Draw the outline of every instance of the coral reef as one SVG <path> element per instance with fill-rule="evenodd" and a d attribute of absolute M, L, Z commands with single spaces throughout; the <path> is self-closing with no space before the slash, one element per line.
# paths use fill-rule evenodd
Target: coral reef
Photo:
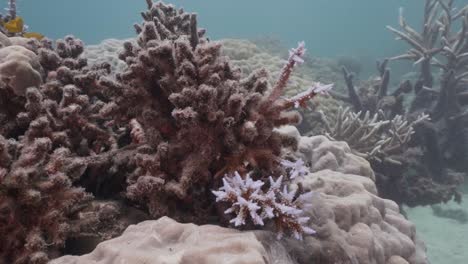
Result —
<path fill-rule="evenodd" d="M 443 167 L 449 167 L 461 171 L 468 170 L 466 159 L 468 152 L 467 145 L 467 113 L 466 109 L 467 103 L 465 99 L 467 93 L 466 86 L 468 82 L 468 60 L 466 55 L 468 51 L 468 15 L 467 6 L 457 9 L 454 5 L 454 1 L 443 1 L 427 0 L 425 4 L 423 30 L 419 33 L 407 24 L 401 10 L 400 19 L 401 31 L 388 27 L 393 32 L 412 47 L 406 54 L 391 58 L 392 60 L 401 59 L 413 60 L 415 65 L 420 65 L 419 77 L 415 87 L 416 96 L 411 105 L 410 112 L 430 112 L 433 126 L 426 126 L 421 128 L 423 134 L 436 133 L 439 139 L 434 139 L 431 149 L 434 155 L 440 156 L 442 160 L 431 160 L 438 163 Z M 441 69 L 439 88 L 434 87 L 433 66 Z M 439 154 L 435 153 L 438 149 Z"/>
<path fill-rule="evenodd" d="M 342 70 L 348 93 L 330 92 L 333 97 L 350 105 L 353 112 L 344 111 L 317 113 L 308 116 L 312 123 L 322 123 L 324 132 L 337 139 L 346 140 L 356 153 L 370 155 L 372 167 L 376 172 L 379 195 L 412 206 L 446 202 L 453 198 L 460 202 L 461 196 L 457 189 L 466 174 L 466 163 L 463 159 L 467 156 L 466 145 L 466 103 L 464 99 L 466 87 L 466 59 L 464 55 L 468 49 L 466 30 L 468 23 L 466 7 L 459 9 L 454 8 L 454 1 L 427 0 L 425 4 L 423 28 L 421 34 L 407 24 L 401 10 L 399 19 L 401 31 L 389 26 L 388 29 L 410 45 L 411 49 L 407 53 L 376 63 L 379 77 L 356 85 L 353 75 L 344 66 Z M 389 63 L 401 59 L 411 60 L 416 65 L 420 65 L 420 71 L 414 85 L 408 80 L 404 80 L 396 87 L 391 87 Z M 389 139 L 388 132 L 394 138 L 398 136 L 397 145 L 389 147 L 390 152 L 381 151 L 380 155 L 386 158 L 376 158 L 380 144 L 363 144 L 374 142 L 383 143 L 385 139 Z M 387 129 L 385 124 L 396 124 L 395 120 L 402 124 L 402 128 L 410 124 L 411 138 Z M 441 67 L 440 89 L 435 88 L 436 83 L 433 67 Z M 455 31 L 459 26 L 461 31 Z M 335 123 L 339 126 L 329 126 Z M 342 134 L 342 128 L 347 132 Z M 407 99 L 413 97 L 411 101 Z"/>
<path fill-rule="evenodd" d="M 233 65 L 240 68 L 242 75 L 246 77 L 256 69 L 264 67 L 269 73 L 269 83 L 273 85 L 283 66 L 284 62 L 282 58 L 283 52 L 276 52 L 283 47 L 279 40 L 265 37 L 253 41 L 233 39 L 226 39 L 222 40 L 223 47 L 222 50 L 223 54 L 229 57 Z M 290 82 L 285 92 L 286 96 L 293 96 L 304 91 L 304 87 L 312 86 L 315 82 L 330 83 L 334 84 L 333 91 L 340 91 L 345 90 L 346 85 L 342 78 L 341 71 L 337 63 L 333 60 L 310 57 L 305 54 L 304 59 L 305 61 L 303 65 L 292 73 L 290 77 Z M 303 117 L 302 121 L 298 126 L 301 132 L 315 134 L 324 132 L 320 129 L 322 124 L 316 121 L 317 111 L 321 110 L 331 117 L 335 116 L 339 107 L 339 102 L 328 96 L 322 96 L 310 102 L 307 108 L 297 109 Z"/>
<path fill-rule="evenodd" d="M 204 30 L 198 28 L 196 15 L 163 3 L 147 0 L 148 9 L 142 13 L 143 23 L 135 25 L 137 38 L 123 42 L 121 50 L 112 41 L 102 49 L 86 52 L 83 42 L 71 36 L 54 42 L 46 39 L 1 36 L 0 62 L 0 182 L 0 234 L 8 243 L 0 243 L 0 263 L 42 263 L 66 253 L 84 254 L 100 241 L 118 236 L 130 224 L 151 218 L 170 217 L 178 221 L 199 224 L 215 223 L 253 229 L 262 224 L 264 229 L 292 235 L 295 239 L 270 240 L 277 232 L 256 232 L 265 236 L 261 247 L 251 234 L 209 226 L 200 227 L 178 224 L 166 218 L 132 227 L 121 237 L 108 243 L 121 243 L 157 222 L 162 241 L 172 241 L 182 232 L 192 232 L 193 237 L 180 236 L 174 254 L 182 254 L 192 262 L 195 252 L 183 248 L 204 230 L 208 240 L 198 248 L 211 252 L 219 245 L 219 236 L 213 243 L 208 239 L 220 233 L 228 234 L 224 246 L 238 248 L 238 252 L 252 254 L 254 263 L 261 263 L 281 251 L 287 261 L 332 263 L 338 260 L 354 263 L 393 262 L 425 263 L 411 223 L 403 219 L 394 203 L 377 197 L 374 182 L 375 175 L 366 160 L 353 154 L 345 143 L 329 141 L 325 136 L 303 138 L 290 126 L 290 133 L 281 132 L 280 127 L 300 123 L 301 117 L 295 109 L 306 105 L 309 100 L 330 90 L 332 86 L 310 81 L 307 88 L 289 96 L 286 91 L 294 69 L 304 61 L 305 47 L 303 42 L 291 50 L 286 61 L 272 78 L 265 69 L 254 69 L 246 76 L 223 55 L 223 44 L 206 39 Z M 200 256 L 200 261 L 217 261 L 223 254 L 217 252 Z M 146 236 L 148 244 L 166 252 L 153 236 Z M 103 253 L 106 247 L 99 246 L 90 256 Z M 248 239 L 254 250 L 246 248 L 243 241 Z M 111 53 L 120 51 L 119 64 Z M 316 203 L 310 190 L 317 193 Z M 107 58 L 95 56 L 97 51 Z M 315 237 L 305 236 L 318 231 Z M 298 244 L 297 239 L 303 239 L 304 244 Z"/>
<path fill-rule="evenodd" d="M 120 60 L 118 55 L 123 51 L 123 44 L 129 41 L 131 42 L 135 40 L 131 39 L 124 40 L 112 39 L 107 39 L 98 45 L 87 45 L 85 51 L 84 49 L 83 55 L 87 60 L 89 66 L 106 64 L 110 64 L 110 72 L 113 74 L 120 72 L 122 72 L 126 69 L 127 65 L 124 61 Z"/>
<path fill-rule="evenodd" d="M 361 112 L 355 113 L 348 108 L 344 109 L 340 108 L 338 112 L 336 124 L 332 126 L 323 112 L 320 113 L 321 119 L 325 125 L 327 135 L 332 139 L 342 141 L 346 141 L 353 150 L 354 153 L 367 159 L 373 161 L 380 163 L 384 162 L 402 165 L 399 161 L 392 159 L 392 156 L 401 155 L 407 148 L 413 134 L 415 133 L 414 128 L 418 123 L 428 120 L 428 115 L 422 114 L 416 120 L 409 122 L 399 115 L 390 120 L 383 120 L 379 117 L 384 115 L 382 110 L 372 116 L 367 111 L 361 119 Z"/>
<path fill-rule="evenodd" d="M 311 199 L 314 206 L 306 209 L 308 215 L 314 219 L 312 225 L 319 231 L 316 236 L 306 236 L 303 241 L 286 238 L 277 241 L 276 234 L 269 231 L 245 231 L 241 232 L 209 225 L 197 226 L 190 224 L 180 224 L 166 217 L 153 221 L 147 221 L 128 228 L 122 236 L 99 245 L 92 253 L 82 256 L 65 256 L 51 262 L 55 264 L 66 263 L 86 263 L 92 260 L 107 263 L 111 261 L 129 261 L 144 260 L 157 262 L 164 261 L 171 263 L 351 263 L 369 264 L 371 263 L 422 264 L 428 263 L 424 251 L 424 245 L 417 237 L 414 226 L 399 213 L 399 208 L 394 202 L 380 198 L 376 195 L 377 191 L 373 178 L 374 174 L 366 160 L 353 154 L 345 142 L 331 141 L 323 136 L 301 137 L 296 128 L 290 126 L 281 128 L 278 132 L 294 138 L 298 141 L 298 150 L 283 149 L 283 155 L 304 159 L 305 164 L 311 164 L 311 171 L 297 178 L 291 189 L 302 188 L 313 191 Z"/>

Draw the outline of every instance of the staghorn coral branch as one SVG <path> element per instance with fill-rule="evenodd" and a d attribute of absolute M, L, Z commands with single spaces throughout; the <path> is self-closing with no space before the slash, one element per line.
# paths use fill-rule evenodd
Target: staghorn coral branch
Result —
<path fill-rule="evenodd" d="M 357 93 L 353 82 L 354 76 L 354 75 L 347 70 L 346 67 L 342 67 L 342 71 L 346 84 L 348 92 L 348 95 L 344 95 L 336 92 L 330 91 L 330 95 L 334 98 L 352 104 L 355 111 L 358 112 L 362 110 L 362 103 L 360 98 Z"/>
<path fill-rule="evenodd" d="M 393 119 L 389 120 L 381 119 L 383 112 L 375 113 L 372 117 L 368 111 L 362 117 L 361 113 L 354 113 L 348 108 L 340 108 L 338 112 L 336 125 L 332 129 L 328 124 L 328 131 L 327 135 L 332 139 L 346 141 L 352 150 L 358 155 L 370 159 L 374 159 L 380 162 L 385 161 L 397 162 L 390 159 L 392 155 L 401 152 L 408 143 L 414 131 L 413 127 L 422 121 L 429 120 L 429 116 L 424 114 L 419 116 L 414 122 L 409 122 L 400 115 L 396 115 Z M 329 124 L 329 121 L 323 115 L 325 122 Z"/>
<path fill-rule="evenodd" d="M 292 107 L 299 108 L 299 106 L 306 107 L 306 103 L 317 95 L 320 94 L 326 94 L 333 88 L 333 84 L 324 85 L 324 84 L 319 83 L 315 83 L 309 88 L 307 90 L 292 97 L 287 99 L 284 105 L 284 109 L 287 109 Z"/>
<path fill-rule="evenodd" d="M 274 102 L 283 94 L 289 80 L 290 76 L 293 71 L 296 64 L 299 64 L 303 63 L 303 57 L 306 51 L 305 46 L 305 42 L 299 42 L 297 48 L 290 49 L 289 53 L 289 57 L 285 65 L 281 71 L 280 75 L 269 96 L 268 99 L 269 102 Z"/>

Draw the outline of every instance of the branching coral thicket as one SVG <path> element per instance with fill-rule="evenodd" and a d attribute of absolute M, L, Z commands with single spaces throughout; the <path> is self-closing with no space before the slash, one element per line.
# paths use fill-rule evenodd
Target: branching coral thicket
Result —
<path fill-rule="evenodd" d="M 428 169 L 429 176 L 439 183 L 452 182 L 454 178 L 461 178 L 457 171 L 466 172 L 467 168 L 468 140 L 467 134 L 468 120 L 468 101 L 466 101 L 468 78 L 468 5 L 456 9 L 454 0 L 427 0 L 425 4 L 423 29 L 420 33 L 406 23 L 402 12 L 400 12 L 400 30 L 389 27 L 392 32 L 411 46 L 410 50 L 404 54 L 391 59 L 404 59 L 413 61 L 415 65 L 420 65 L 419 79 L 415 86 L 416 95 L 411 104 L 410 112 L 416 114 L 422 112 L 430 113 L 432 121 L 428 123 L 424 122 L 416 129 L 416 137 L 424 152 L 424 163 Z M 435 68 L 439 68 L 438 85 L 433 76 Z"/>
<path fill-rule="evenodd" d="M 360 112 L 355 113 L 348 108 L 340 108 L 337 117 L 337 124 L 331 125 L 326 116 L 321 112 L 321 118 L 323 121 L 329 137 L 335 140 L 346 141 L 352 149 L 354 153 L 369 160 L 379 162 L 386 162 L 401 165 L 402 162 L 392 159 L 392 156 L 399 155 L 403 153 L 409 145 L 411 138 L 415 132 L 414 127 L 419 123 L 428 119 L 428 115 L 422 114 L 415 121 L 409 122 L 403 116 L 397 115 L 391 120 L 383 119 L 384 113 L 380 111 L 371 116 L 370 112 L 366 112 L 362 118 Z"/>
<path fill-rule="evenodd" d="M 399 21 L 401 30 L 388 26 L 388 29 L 412 47 L 406 53 L 385 60 L 377 64 L 379 78 L 367 84 L 362 82 L 357 90 L 352 75 L 344 68 L 343 73 L 348 89 L 348 95 L 331 92 L 332 96 L 350 104 L 355 113 L 359 112 L 360 116 L 353 113 L 344 122 L 359 128 L 353 136 L 347 133 L 338 133 L 338 138 L 345 140 L 357 151 L 367 151 L 361 141 L 355 140 L 358 135 L 363 135 L 365 140 L 377 131 L 378 139 L 388 138 L 384 130 L 365 122 L 367 113 L 379 116 L 379 122 L 392 123 L 396 119 L 411 125 L 412 139 L 400 147 L 397 155 L 389 153 L 384 160 L 393 162 L 371 162 L 377 176 L 377 183 L 381 195 L 399 202 L 414 205 L 447 201 L 454 197 L 458 202 L 461 196 L 455 189 L 463 179 L 461 172 L 466 171 L 468 113 L 467 109 L 468 57 L 468 6 L 456 9 L 452 0 L 425 0 L 423 28 L 420 33 L 406 22 L 401 9 Z M 408 80 L 404 81 L 391 92 L 390 81 L 390 71 L 387 66 L 390 62 L 401 59 L 413 61 L 414 65 L 420 67 L 418 79 L 414 85 Z M 415 96 L 409 104 L 409 108 L 405 109 L 405 93 L 414 92 Z M 324 124 L 330 134 L 335 134 L 331 125 Z M 439 78 L 434 78 L 436 68 L 441 68 Z M 418 117 L 428 115 L 430 119 L 422 120 Z M 326 120 L 321 115 L 317 114 L 319 120 Z M 398 134 L 391 130 L 387 131 L 394 134 L 391 138 Z M 399 185 L 399 188 L 389 187 Z M 363 131 L 370 131 L 368 135 Z M 375 147 L 379 148 L 379 143 Z"/>
<path fill-rule="evenodd" d="M 347 89 L 347 95 L 336 92 L 329 93 L 335 98 L 351 105 L 354 112 L 361 112 L 361 117 L 368 112 L 372 115 L 382 112 L 380 118 L 391 119 L 398 115 L 404 115 L 405 113 L 404 105 L 403 105 L 405 94 L 411 92 L 413 88 L 411 82 L 407 81 L 402 82 L 393 92 L 390 92 L 390 71 L 387 67 L 389 61 L 387 59 L 377 63 L 377 69 L 379 73 L 379 77 L 370 81 L 361 83 L 358 90 L 354 82 L 354 75 L 348 71 L 344 66 L 342 69 L 343 77 L 344 77 Z"/>
<path fill-rule="evenodd" d="M 255 177 L 279 176 L 283 171 L 279 165 L 279 157 L 281 152 L 282 136 L 272 129 L 282 125 L 299 123 L 300 117 L 298 113 L 287 110 L 331 87 L 318 85 L 299 97 L 288 99 L 279 98 L 283 93 L 291 72 L 296 64 L 301 63 L 305 48 L 303 43 L 291 50 L 289 58 L 276 85 L 269 88 L 266 70 L 258 70 L 245 79 L 241 79 L 240 72 L 232 67 L 226 57 L 221 56 L 221 44 L 207 40 L 204 36 L 205 31 L 197 28 L 196 16 L 162 3 L 152 3 L 148 1 L 149 10 L 143 13 L 144 23 L 135 27 L 138 34 L 137 45 L 127 42 L 121 57 L 128 65 L 128 70 L 118 75 L 116 80 L 101 78 L 100 85 L 107 88 L 114 96 L 113 101 L 104 106 L 101 112 L 111 117 L 120 125 L 131 122 L 133 143 L 141 143 L 136 158 L 137 168 L 129 178 L 128 197 L 145 205 L 153 216 L 170 215 L 199 222 L 209 214 L 207 210 L 213 210 L 211 189 L 220 184 L 223 175 L 237 172 L 245 177 L 249 171 L 255 171 Z M 187 209 L 179 215 L 173 215 L 181 207 Z"/>
<path fill-rule="evenodd" d="M 0 53 L 11 48 L 29 56 L 29 64 L 34 66 L 40 82 L 32 84 L 29 88 L 16 86 L 12 81 L 5 82 L 0 89 L 2 103 L 0 107 L 1 126 L 0 147 L 1 151 L 0 166 L 0 219 L 1 223 L 0 234 L 5 240 L 0 245 L 0 263 L 46 263 L 49 256 L 56 256 L 68 237 L 77 235 L 83 231 L 81 211 L 87 206 L 92 197 L 83 187 L 74 187 L 85 176 L 94 177 L 103 172 L 97 169 L 107 161 L 103 155 L 117 149 L 117 135 L 103 126 L 105 120 L 98 115 L 100 109 L 104 104 L 99 98 L 99 93 L 93 93 L 89 84 L 105 73 L 105 67 L 86 68 L 86 60 L 79 58 L 83 48 L 82 42 L 72 37 L 67 37 L 54 43 L 47 40 L 30 40 L 23 43 L 26 47 L 12 46 L 0 49 Z M 5 79 L 27 77 L 29 72 L 20 72 L 8 76 L 2 75 Z"/>
<path fill-rule="evenodd" d="M 17 38 L 13 41 L 5 41 L 0 50 L 0 185 L 0 236 L 9 242 L 0 244 L 0 263 L 45 263 L 49 257 L 56 256 L 68 238 L 92 233 L 107 238 L 125 226 L 119 223 L 105 235 L 97 230 L 118 215 L 118 206 L 100 201 L 90 203 L 92 193 L 98 198 L 124 199 L 119 195 L 124 192 L 130 203 L 147 209 L 153 218 L 167 215 L 193 222 L 224 221 L 225 214 L 215 215 L 222 205 L 217 205 L 212 191 L 223 185 L 223 176 L 237 172 L 240 178 L 239 183 L 246 181 L 265 182 L 260 188 L 263 193 L 275 193 L 273 216 L 279 232 L 290 232 L 298 238 L 311 231 L 306 227 L 307 218 L 300 216 L 302 205 L 301 193 L 276 189 L 286 171 L 295 170 L 291 178 L 306 173 L 299 163 L 281 161 L 281 150 L 284 144 L 294 148 L 296 144 L 274 129 L 280 126 L 299 123 L 300 115 L 290 109 L 304 105 L 306 101 L 330 89 L 331 85 L 315 84 L 303 93 L 290 98 L 282 97 L 292 71 L 302 60 L 305 50 L 303 42 L 292 51 L 275 86 L 270 87 L 266 70 L 257 70 L 245 79 L 221 53 L 221 44 L 209 41 L 204 35 L 205 31 L 198 28 L 196 16 L 160 2 L 154 3 L 148 0 L 148 10 L 142 13 L 144 23 L 134 26 L 138 34 L 136 41 L 126 42 L 120 58 L 126 63 L 125 72 L 112 72 L 111 64 L 105 63 L 89 66 L 83 55 L 84 43 L 70 35 L 58 41 Z M 11 60 L 24 68 L 12 67 L 15 71 L 2 70 Z M 265 181 L 271 175 L 271 187 Z"/>

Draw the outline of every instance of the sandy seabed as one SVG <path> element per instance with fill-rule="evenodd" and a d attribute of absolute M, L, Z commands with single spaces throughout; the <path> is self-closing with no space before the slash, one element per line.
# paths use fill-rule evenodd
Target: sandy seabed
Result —
<path fill-rule="evenodd" d="M 427 256 L 432 264 L 468 264 L 468 223 L 461 223 L 453 219 L 438 217 L 433 214 L 433 209 L 429 206 L 424 207 L 405 208 L 408 217 L 416 226 L 417 232 L 421 239 L 425 241 L 427 249 Z M 452 201 L 442 206 L 445 208 L 456 209 L 461 209 L 468 213 L 468 185 L 464 192 L 463 201 L 460 205 Z"/>

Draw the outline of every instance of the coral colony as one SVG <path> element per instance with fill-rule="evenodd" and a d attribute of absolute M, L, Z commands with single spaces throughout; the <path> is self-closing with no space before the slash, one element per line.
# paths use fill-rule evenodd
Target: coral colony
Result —
<path fill-rule="evenodd" d="M 279 236 L 289 233 L 298 239 L 315 232 L 307 226 L 309 219 L 301 214 L 311 194 L 289 191 L 286 182 L 308 172 L 301 161 L 284 161 L 280 158 L 283 136 L 274 130 L 282 125 L 299 123 L 299 114 L 289 110 L 330 89 L 331 85 L 316 84 L 301 95 L 291 98 L 281 98 L 295 65 L 301 64 L 305 49 L 304 42 L 291 50 L 289 58 L 276 84 L 270 89 L 266 71 L 260 69 L 242 80 L 239 73 L 220 52 L 221 45 L 204 37 L 205 31 L 198 28 L 196 16 L 162 3 L 148 2 L 148 11 L 141 13 L 145 22 L 134 26 L 138 34 L 136 43 L 126 42 L 120 57 L 128 66 L 124 72 L 112 73 L 107 63 L 90 67 L 81 55 L 85 47 L 80 40 L 70 36 L 58 41 L 30 39 L 21 46 L 7 46 L 2 49 L 0 104 L 0 188 L 1 236 L 8 239 L 0 245 L 1 259 L 15 263 L 43 263 L 51 256 L 58 255 L 67 238 L 83 232 L 94 232 L 88 228 L 104 221 L 101 211 L 109 207 L 94 205 L 93 197 L 112 197 L 122 191 L 125 197 L 140 207 L 146 209 L 152 217 L 171 216 L 176 219 L 201 223 L 206 222 L 216 207 L 229 207 L 219 218 L 233 217 L 229 222 L 235 226 L 246 225 L 249 220 L 255 225 L 263 225 L 264 221 L 273 220 Z M 10 15 L 3 23 L 2 32 L 8 31 L 7 22 L 14 18 Z"/>
<path fill-rule="evenodd" d="M 306 58 L 305 42 L 292 49 L 277 76 L 270 76 L 266 68 L 255 69 L 244 75 L 223 52 L 222 43 L 209 40 L 198 26 L 196 15 L 162 2 L 146 1 L 148 9 L 141 13 L 144 22 L 134 25 L 136 38 L 120 42 L 121 50 L 111 59 L 120 61 L 119 67 L 106 60 L 88 60 L 84 43 L 71 35 L 53 42 L 37 33 L 27 31 L 14 0 L 10 0 L 6 14 L 0 16 L 0 238 L 0 263 L 41 264 L 68 254 L 82 255 L 96 249 L 96 255 L 83 255 L 94 258 L 110 247 L 95 245 L 128 236 L 148 225 L 148 233 L 139 233 L 138 240 L 163 243 L 188 243 L 172 236 L 199 225 L 208 230 L 226 230 L 216 235 L 248 238 L 256 247 L 228 248 L 229 252 L 262 249 L 261 257 L 282 247 L 298 263 L 428 263 L 413 224 L 401 216 L 399 205 L 424 205 L 462 199 L 457 189 L 467 171 L 468 143 L 468 91 L 468 7 L 456 9 L 452 0 L 426 0 L 423 29 L 420 33 L 407 24 L 401 11 L 399 22 L 401 29 L 387 28 L 411 47 L 405 54 L 386 59 L 377 64 L 378 78 L 358 83 L 345 67 L 337 69 L 338 78 L 344 77 L 344 93 L 332 90 L 333 84 L 311 83 L 294 96 L 286 96 L 294 71 Z M 315 112 L 306 122 L 315 121 L 325 136 L 304 137 L 293 127 L 303 120 L 297 110 L 307 108 L 311 99 L 327 93 L 347 106 Z M 409 79 L 391 88 L 389 63 L 401 59 L 410 60 L 420 69 L 414 85 Z M 441 69 L 440 82 L 434 81 L 434 66 Z M 405 95 L 415 93 L 409 107 L 405 107 Z M 82 241 L 93 249 L 83 249 Z M 263 236 L 266 249 L 258 240 Z"/>

